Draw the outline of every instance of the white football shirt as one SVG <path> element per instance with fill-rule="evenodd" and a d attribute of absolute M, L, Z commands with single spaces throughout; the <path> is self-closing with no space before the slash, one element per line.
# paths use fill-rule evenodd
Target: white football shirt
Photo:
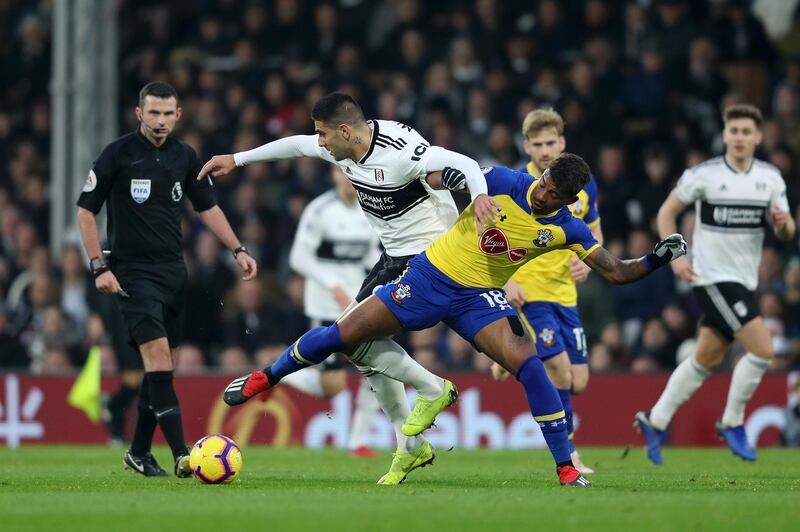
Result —
<path fill-rule="evenodd" d="M 379 238 L 389 256 L 398 257 L 421 253 L 427 246 L 451 227 L 459 214 L 449 190 L 434 190 L 426 182 L 425 165 L 431 146 L 418 132 L 409 126 L 396 122 L 381 120 L 369 120 L 373 133 L 368 151 L 359 162 L 348 159 L 336 161 L 326 149 L 318 147 L 319 157 L 339 166 L 352 183 L 357 192 L 360 205 Z"/>
<path fill-rule="evenodd" d="M 678 198 L 687 205 L 694 203 L 696 214 L 691 249 L 692 264 L 696 275 L 694 286 L 702 286 L 723 282 L 734 282 L 742 284 L 749 290 L 755 290 L 758 282 L 758 270 L 761 257 L 765 229 L 771 222 L 770 212 L 775 209 L 789 212 L 789 208 L 786 194 L 786 185 L 778 169 L 771 164 L 755 159 L 747 171 L 741 173 L 729 165 L 724 156 L 719 156 L 686 170 L 681 177 L 675 189 Z"/>
<path fill-rule="evenodd" d="M 380 252 L 378 239 L 357 202 L 350 205 L 344 202 L 333 189 L 309 202 L 301 216 L 290 254 L 290 266 L 306 278 L 304 297 L 305 314 L 310 318 L 326 321 L 335 321 L 344 310 L 333 297 L 332 288 L 339 286 L 354 299 L 367 272 L 378 259 Z"/>

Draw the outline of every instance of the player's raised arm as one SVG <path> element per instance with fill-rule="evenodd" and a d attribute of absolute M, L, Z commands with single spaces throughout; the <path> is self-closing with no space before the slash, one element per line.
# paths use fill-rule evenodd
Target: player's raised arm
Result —
<path fill-rule="evenodd" d="M 602 247 L 596 249 L 583 259 L 592 269 L 600 274 L 608 281 L 615 284 L 627 284 L 643 278 L 655 270 L 686 254 L 688 245 L 682 235 L 675 233 L 660 241 L 655 247 L 652 253 L 637 259 L 621 260 Z"/>
<path fill-rule="evenodd" d="M 297 158 L 302 157 L 321 157 L 317 135 L 296 135 L 276 140 L 250 150 L 233 154 L 219 155 L 213 156 L 202 168 L 196 177 L 198 181 L 210 173 L 213 177 L 224 176 L 232 172 L 235 168 L 255 163 Z"/>

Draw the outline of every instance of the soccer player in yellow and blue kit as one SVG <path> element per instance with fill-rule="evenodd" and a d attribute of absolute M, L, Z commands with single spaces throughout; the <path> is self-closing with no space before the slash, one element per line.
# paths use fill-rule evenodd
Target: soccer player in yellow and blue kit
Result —
<path fill-rule="evenodd" d="M 568 248 L 612 283 L 629 283 L 642 278 L 686 252 L 686 243 L 681 235 L 675 234 L 660 242 L 649 255 L 633 260 L 620 260 L 599 245 L 584 222 L 574 217 L 566 206 L 575 202 L 577 193 L 587 184 L 590 169 L 581 158 L 572 154 L 561 154 L 538 180 L 528 174 L 501 167 L 485 169 L 488 192 L 502 208 L 493 223 L 479 228 L 474 220 L 472 204 L 465 209 L 452 228 L 410 261 L 408 269 L 396 280 L 385 285 L 330 326 L 312 329 L 291 345 L 275 363 L 264 371 L 271 387 L 288 374 L 323 360 L 333 353 L 345 351 L 366 341 L 393 335 L 403 330 L 421 330 L 442 321 L 515 376 L 524 388 L 533 417 L 538 422 L 555 462 L 560 484 L 573 486 L 590 486 L 589 482 L 575 468 L 571 460 L 565 415 L 558 393 L 548 377 L 530 336 L 522 324 L 516 311 L 506 300 L 502 287 L 517 269 L 533 258 L 553 250 Z M 419 434 L 432 424 L 441 407 L 422 405 L 418 402 L 402 429 L 406 435 Z M 464 175 L 447 167 L 426 177 L 431 186 L 462 191 L 465 187 Z M 226 390 L 224 398 L 228 404 L 240 404 L 254 395 L 243 393 L 248 387 L 246 378 L 243 386 L 233 391 Z"/>
<path fill-rule="evenodd" d="M 557 250 L 531 261 L 516 272 L 504 287 L 508 301 L 519 310 L 520 315 L 535 341 L 538 355 L 543 362 L 551 380 L 558 390 L 566 414 L 567 426 L 571 442 L 573 441 L 573 413 L 570 395 L 579 395 L 587 387 L 589 376 L 586 338 L 578 312 L 576 283 L 585 281 L 590 269 L 571 250 Z M 562 117 L 555 111 L 539 109 L 529 112 L 523 122 L 524 147 L 531 161 L 519 170 L 538 178 L 565 149 L 564 124 Z M 603 239 L 597 202 L 597 185 L 591 174 L 587 185 L 577 194 L 578 200 L 568 206 L 573 216 L 584 221 L 597 241 L 602 245 Z M 584 465 L 573 445 L 571 456 L 576 468 L 584 475 L 594 471 Z M 492 368 L 493 375 L 500 381 L 509 375 L 496 363 Z"/>

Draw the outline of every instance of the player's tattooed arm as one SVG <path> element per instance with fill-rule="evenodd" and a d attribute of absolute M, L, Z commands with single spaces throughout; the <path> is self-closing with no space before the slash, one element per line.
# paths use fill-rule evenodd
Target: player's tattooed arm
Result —
<path fill-rule="evenodd" d="M 608 281 L 614 284 L 624 284 L 633 282 L 643 278 L 652 271 L 646 263 L 644 257 L 637 259 L 621 260 L 609 252 L 604 248 L 600 247 L 585 258 L 584 262 Z"/>
<path fill-rule="evenodd" d="M 636 281 L 646 276 L 655 269 L 662 267 L 687 253 L 687 243 L 681 234 L 674 233 L 657 243 L 652 253 L 638 259 L 621 260 L 600 246 L 583 260 L 592 268 L 599 273 L 607 280 L 615 284 L 624 284 Z"/>

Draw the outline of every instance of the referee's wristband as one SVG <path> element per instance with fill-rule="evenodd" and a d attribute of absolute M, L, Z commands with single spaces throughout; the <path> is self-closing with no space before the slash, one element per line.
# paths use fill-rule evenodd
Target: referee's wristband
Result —
<path fill-rule="evenodd" d="M 101 257 L 96 257 L 91 259 L 89 264 L 91 273 L 95 279 L 104 273 L 111 270 Z"/>

